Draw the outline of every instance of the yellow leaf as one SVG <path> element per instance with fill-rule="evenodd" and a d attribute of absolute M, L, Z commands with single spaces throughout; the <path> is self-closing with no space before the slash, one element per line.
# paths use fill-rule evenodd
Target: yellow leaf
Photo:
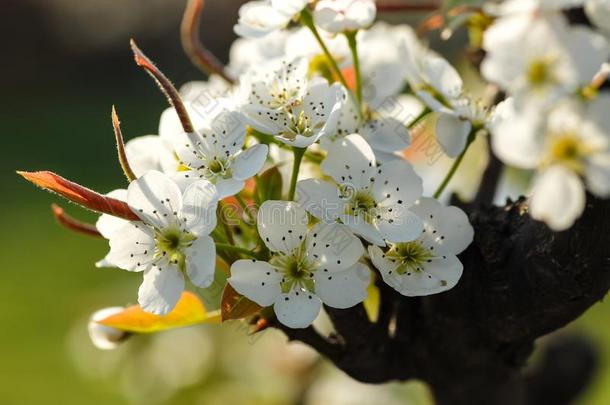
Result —
<path fill-rule="evenodd" d="M 233 289 L 231 285 L 227 284 L 224 289 L 221 304 L 221 315 L 222 321 L 245 318 L 259 312 L 262 308 L 261 306 L 241 295 Z"/>
<path fill-rule="evenodd" d="M 207 312 L 201 301 L 196 294 L 184 291 L 176 306 L 169 314 L 162 316 L 151 314 L 143 311 L 138 305 L 129 307 L 123 311 L 99 321 L 100 324 L 129 332 L 138 333 L 151 333 L 203 323 L 220 323 L 220 315 L 219 311 Z"/>
<path fill-rule="evenodd" d="M 375 286 L 373 281 L 367 288 L 368 295 L 363 304 L 365 308 L 368 317 L 371 322 L 377 322 L 379 314 L 380 304 L 380 293 L 379 288 Z"/>

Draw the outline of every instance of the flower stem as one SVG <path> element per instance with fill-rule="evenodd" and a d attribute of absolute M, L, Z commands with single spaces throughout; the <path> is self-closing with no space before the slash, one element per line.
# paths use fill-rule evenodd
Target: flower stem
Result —
<path fill-rule="evenodd" d="M 235 194 L 235 197 L 243 212 L 244 212 L 251 222 L 253 224 L 256 222 L 247 204 L 244 200 L 242 196 L 238 193 L 239 194 Z"/>
<path fill-rule="evenodd" d="M 414 120 L 408 125 L 408 129 L 412 129 L 422 122 L 431 112 L 430 108 L 425 107 L 422 111 L 418 116 L 416 116 Z"/>
<path fill-rule="evenodd" d="M 221 222 L 225 236 L 226 236 L 227 240 L 230 244 L 234 244 L 233 234 L 231 229 L 228 223 L 228 219 L 226 211 L 226 204 L 221 200 L 218 205 L 219 214 L 218 216 Z"/>
<path fill-rule="evenodd" d="M 300 23 L 309 29 L 314 36 L 316 40 L 319 44 L 334 71 L 342 85 L 348 88 L 347 83 L 336 61 L 326 46 L 317 29 L 313 21 L 313 18 L 310 11 L 305 8 L 301 13 L 299 20 Z"/>
<path fill-rule="evenodd" d="M 444 179 L 435 192 L 433 196 L 436 200 L 439 198 L 455 174 L 463 159 L 469 147 L 475 139 L 476 134 L 479 130 L 477 128 L 473 128 L 470 133 L 465 147 L 461 154 L 457 158 L 454 162 Z"/>
<path fill-rule="evenodd" d="M 300 167 L 302 160 L 306 150 L 306 148 L 298 148 L 294 147 L 293 150 L 294 159 L 293 166 L 292 174 L 289 191 L 288 196 L 288 201 L 293 201 L 296 189 L 296 185 Z"/>
<path fill-rule="evenodd" d="M 355 72 L 356 84 L 356 97 L 358 104 L 360 110 L 362 110 L 362 85 L 360 64 L 357 47 L 357 42 L 356 37 L 357 31 L 354 31 L 345 33 L 351 53 Z"/>

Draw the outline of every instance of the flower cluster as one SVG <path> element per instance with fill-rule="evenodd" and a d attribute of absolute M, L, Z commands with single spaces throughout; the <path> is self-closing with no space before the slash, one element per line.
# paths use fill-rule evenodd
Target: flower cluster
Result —
<path fill-rule="evenodd" d="M 144 311 L 163 316 L 173 311 L 189 282 L 203 294 L 218 282 L 223 293 L 214 301 L 228 320 L 237 304 L 242 318 L 256 314 L 291 328 L 308 328 L 325 307 L 343 309 L 364 303 L 370 292 L 384 282 L 406 298 L 441 293 L 457 286 L 464 269 L 458 255 L 466 250 L 475 237 L 466 212 L 440 199 L 475 139 L 489 134 L 493 152 L 506 164 L 534 171 L 528 212 L 555 230 L 568 229 L 585 208 L 585 189 L 600 197 L 610 196 L 610 98 L 600 90 L 610 70 L 603 66 L 610 54 L 605 35 L 610 29 L 600 15 L 609 11 L 603 1 L 588 1 L 585 8 L 600 31 L 569 24 L 561 12 L 565 2 L 512 0 L 477 11 L 470 18 L 484 18 L 481 75 L 495 91 L 495 101 L 471 95 L 457 70 L 444 57 L 429 48 L 410 26 L 375 23 L 376 6 L 373 0 L 258 0 L 241 7 L 235 31 L 240 37 L 232 46 L 228 68 L 210 76 L 207 81 L 188 83 L 178 92 L 134 44 L 136 62 L 154 76 L 173 105 L 162 114 L 158 134 L 138 137 L 123 145 L 117 116 L 114 121 L 120 160 L 130 184 L 103 196 L 56 176 L 28 173 L 24 176 L 102 214 L 95 228 L 64 219 L 72 228 L 98 234 L 109 240 L 110 251 L 97 265 L 144 273 L 137 300 Z M 407 150 L 421 131 L 433 132 L 433 140 L 452 164 L 433 193 L 425 191 L 423 176 Z M 98 335 L 108 330 L 91 327 Z M 507 97 L 497 106 L 500 93 Z"/>

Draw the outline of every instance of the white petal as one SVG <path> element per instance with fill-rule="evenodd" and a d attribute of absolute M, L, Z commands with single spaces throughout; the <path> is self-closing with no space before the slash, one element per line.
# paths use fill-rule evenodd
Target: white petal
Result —
<path fill-rule="evenodd" d="M 394 206 L 391 212 L 387 211 L 380 218 L 376 220 L 376 225 L 383 238 L 388 241 L 397 243 L 400 242 L 406 242 L 414 240 L 421 235 L 423 229 L 423 225 L 421 220 L 418 216 L 402 205 Z"/>
<path fill-rule="evenodd" d="M 385 283 L 397 290 L 399 290 L 402 282 L 402 276 L 397 273 L 398 264 L 386 258 L 384 252 L 377 246 L 370 245 L 368 248 L 369 255 L 373 264 L 380 272 Z"/>
<path fill-rule="evenodd" d="M 132 210 L 145 222 L 158 228 L 162 228 L 171 223 L 175 218 L 182 204 L 182 196 L 179 187 L 168 176 L 157 171 L 150 171 L 143 176 L 131 182 L 128 188 L 127 202 Z"/>
<path fill-rule="evenodd" d="M 331 224 L 318 223 L 307 235 L 307 254 L 309 259 L 316 263 L 317 267 L 331 271 L 337 271 L 346 269 L 350 267 L 358 261 L 364 253 L 364 249 L 360 241 L 347 226 L 335 223 Z"/>
<path fill-rule="evenodd" d="M 112 233 L 109 241 L 110 247 L 110 251 L 106 258 L 111 263 L 120 268 L 130 271 L 142 271 L 148 268 L 153 260 L 155 247 L 154 235 L 149 227 L 140 222 L 126 222 L 123 226 Z"/>
<path fill-rule="evenodd" d="M 215 245 L 211 237 L 204 235 L 197 238 L 189 248 L 185 249 L 186 261 L 186 272 L 191 282 L 197 287 L 204 288 L 209 287 L 214 278 L 215 264 L 216 260 Z"/>
<path fill-rule="evenodd" d="M 245 180 L 257 174 L 262 168 L 268 155 L 268 146 L 263 144 L 257 144 L 238 154 L 235 159 L 233 166 L 233 178 L 240 180 Z"/>
<path fill-rule="evenodd" d="M 283 324 L 291 328 L 306 328 L 313 322 L 318 315 L 321 308 L 321 301 L 316 295 L 303 290 L 293 290 L 288 293 L 280 295 L 275 302 L 274 307 L 274 311 L 279 321 Z"/>
<path fill-rule="evenodd" d="M 219 197 L 216 187 L 206 180 L 199 180 L 190 184 L 185 191 L 183 198 L 183 205 L 179 213 L 185 222 L 186 228 L 192 233 L 196 235 L 208 235 L 217 225 L 216 211 L 218 203 Z"/>
<path fill-rule="evenodd" d="M 438 200 L 431 198 L 421 198 L 410 210 L 419 216 L 424 224 L 425 233 L 423 236 L 428 244 L 435 247 L 436 253 L 441 252 L 455 254 L 459 254 L 469 246 L 473 239 L 474 235 L 474 231 L 466 214 L 460 209 L 456 207 L 444 207 Z"/>
<path fill-rule="evenodd" d="M 370 280 L 370 271 L 368 267 L 361 263 L 357 263 L 348 269 L 337 272 L 330 273 L 316 272 L 314 279 L 316 295 L 321 299 L 323 303 L 331 307 L 340 309 L 349 308 L 363 301 L 367 296 L 367 290 Z"/>
<path fill-rule="evenodd" d="M 462 119 L 453 114 L 440 112 L 436 125 L 436 137 L 438 142 L 449 157 L 454 158 L 461 154 L 464 150 L 469 135 L 473 125 L 468 120 Z"/>
<path fill-rule="evenodd" d="M 530 200 L 530 215 L 534 218 L 545 222 L 553 231 L 561 231 L 570 228 L 574 222 L 582 213 L 585 207 L 586 198 L 583 184 L 579 177 L 571 171 L 561 166 L 552 166 L 541 174 L 535 179 Z"/>
<path fill-rule="evenodd" d="M 263 261 L 249 260 L 238 260 L 231 265 L 231 277 L 227 280 L 232 287 L 239 293 L 263 307 L 269 306 L 275 302 L 277 298 L 281 293 L 280 284 L 282 277 L 269 263 Z"/>
<path fill-rule="evenodd" d="M 242 190 L 245 185 L 245 180 L 238 180 L 231 178 L 225 179 L 216 179 L 216 186 L 220 199 L 237 194 Z"/>
<path fill-rule="evenodd" d="M 410 145 L 410 140 L 409 133 L 405 124 L 396 118 L 388 117 L 369 121 L 364 125 L 360 131 L 362 137 L 366 139 L 370 146 L 376 151 L 380 151 L 390 153 L 403 150 Z"/>
<path fill-rule="evenodd" d="M 343 211 L 344 203 L 339 196 L 339 190 L 335 185 L 328 182 L 316 179 L 308 179 L 297 182 L 297 202 L 312 215 L 326 222 L 334 222 Z"/>
<path fill-rule="evenodd" d="M 110 215 L 106 214 L 102 214 L 97 220 L 96 225 L 97 230 L 101 233 L 104 238 L 109 239 L 111 234 L 117 229 L 123 226 L 126 222 L 126 220 Z M 127 190 L 123 189 L 118 189 L 106 194 L 109 197 L 117 199 L 121 201 L 125 202 L 127 197 Z"/>
<path fill-rule="evenodd" d="M 266 245 L 271 251 L 289 253 L 299 246 L 303 241 L 307 231 L 308 217 L 306 212 L 302 207 L 295 203 L 282 201 L 268 200 L 263 203 L 260 208 L 257 217 L 257 226 L 259 234 Z"/>
<path fill-rule="evenodd" d="M 435 54 L 429 53 L 422 62 L 422 68 L 432 87 L 443 95 L 447 99 L 452 99 L 457 97 L 461 94 L 463 82 L 456 70 L 443 58 Z"/>
<path fill-rule="evenodd" d="M 138 302 L 142 309 L 147 312 L 159 315 L 165 315 L 172 311 L 184 290 L 184 278 L 181 272 L 173 267 L 166 267 L 161 270 L 157 267 L 153 267 L 144 273 L 144 279 L 138 291 Z"/>
<path fill-rule="evenodd" d="M 146 136 L 142 136 L 129 140 L 125 145 L 125 151 L 131 168 L 136 176 L 139 177 L 143 175 L 150 170 L 154 170 L 163 171 L 160 162 L 160 155 L 164 150 L 163 141 L 158 135 L 148 135 Z"/>
<path fill-rule="evenodd" d="M 588 189 L 597 196 L 603 198 L 608 198 L 610 195 L 610 154 L 606 153 L 606 154 L 595 155 L 590 158 L 588 162 L 585 175 Z"/>
<path fill-rule="evenodd" d="M 409 206 L 423 194 L 423 184 L 422 180 L 415 172 L 412 166 L 407 162 L 403 160 L 395 160 L 386 163 L 379 168 L 375 176 L 373 191 L 375 198 L 381 207 L 392 207 Z"/>
<path fill-rule="evenodd" d="M 332 177 L 338 184 L 349 184 L 358 189 L 368 187 L 372 175 L 376 169 L 376 163 L 374 153 L 372 149 L 364 139 L 359 134 L 352 134 L 335 142 L 329 151 L 327 157 L 321 164 L 321 168 L 324 172 Z"/>
<path fill-rule="evenodd" d="M 459 280 L 463 271 L 463 265 L 455 256 L 451 255 L 445 255 L 447 256 L 434 258 L 429 262 L 423 264 L 423 271 L 418 271 L 407 273 L 401 276 L 402 280 L 401 286 L 399 292 L 404 295 L 409 296 L 424 296 L 439 293 L 453 288 Z"/>
<path fill-rule="evenodd" d="M 381 246 L 385 246 L 386 244 L 381 233 L 373 224 L 367 223 L 364 219 L 359 216 L 346 215 L 342 214 L 339 218 L 343 224 L 349 226 L 352 231 L 358 235 L 362 237 L 370 243 Z"/>

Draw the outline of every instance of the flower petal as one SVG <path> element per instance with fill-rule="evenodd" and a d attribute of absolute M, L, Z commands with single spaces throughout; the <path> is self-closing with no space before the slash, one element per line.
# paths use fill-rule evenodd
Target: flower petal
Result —
<path fill-rule="evenodd" d="M 295 203 L 282 201 L 268 200 L 262 204 L 259 210 L 257 218 L 257 225 L 259 234 L 266 245 L 271 251 L 289 253 L 291 252 L 301 244 L 307 231 L 308 217 L 306 212 L 302 207 Z"/>
<path fill-rule="evenodd" d="M 154 257 L 155 243 L 153 234 L 150 228 L 143 223 L 135 222 L 125 222 L 122 226 L 114 231 L 109 238 L 110 252 L 106 257 L 107 261 L 120 268 L 130 271 L 143 271 L 149 267 Z"/>
<path fill-rule="evenodd" d="M 178 186 L 166 175 L 157 171 L 150 171 L 143 176 L 131 182 L 128 188 L 127 197 L 127 202 L 131 209 L 145 222 L 158 228 L 162 228 L 166 226 L 176 219 L 177 214 L 182 204 L 182 195 Z"/>
<path fill-rule="evenodd" d="M 561 166 L 556 165 L 551 167 L 542 173 L 535 179 L 530 200 L 530 215 L 534 218 L 545 222 L 552 230 L 557 231 L 565 230 L 571 227 L 575 221 L 582 213 L 585 207 L 586 197 L 583 183 L 577 175 L 570 170 Z"/>
<path fill-rule="evenodd" d="M 361 257 L 364 253 L 364 249 L 360 241 L 347 226 L 335 223 L 331 224 L 319 223 L 311 229 L 307 236 L 307 254 L 310 259 L 316 263 L 318 268 L 323 268 L 332 271 L 338 271 L 346 269 L 355 264 Z"/>
<path fill-rule="evenodd" d="M 362 237 L 370 243 L 381 246 L 385 246 L 386 244 L 380 232 L 376 227 L 376 226 L 365 221 L 362 217 L 349 215 L 341 214 L 339 218 L 343 224 L 349 226 L 352 231 L 358 235 Z"/>
<path fill-rule="evenodd" d="M 183 206 L 181 207 L 180 214 L 189 232 L 199 236 L 204 235 L 208 235 L 217 225 L 216 211 L 218 203 L 219 197 L 216 187 L 206 180 L 199 180 L 187 186 L 183 198 Z"/>
<path fill-rule="evenodd" d="M 257 144 L 236 155 L 233 167 L 233 178 L 239 180 L 245 180 L 257 174 L 262 169 L 268 154 L 268 146 L 263 144 Z"/>
<path fill-rule="evenodd" d="M 316 295 L 303 290 L 293 290 L 288 293 L 280 295 L 275 302 L 274 307 L 274 311 L 279 321 L 283 324 L 291 328 L 306 328 L 313 322 L 320 312 L 321 306 L 321 301 Z"/>
<path fill-rule="evenodd" d="M 359 134 L 351 134 L 342 139 L 337 140 L 330 149 L 326 159 L 321 163 L 321 168 L 324 172 L 332 177 L 338 184 L 349 184 L 358 189 L 365 188 L 369 186 L 371 178 L 376 169 L 375 155 L 372 149 L 364 139 Z"/>
<path fill-rule="evenodd" d="M 204 288 L 209 287 L 214 279 L 216 256 L 215 245 L 213 239 L 206 235 L 198 237 L 189 248 L 185 249 L 186 261 L 186 272 L 191 282 L 196 286 L 200 288 Z"/>
<path fill-rule="evenodd" d="M 173 309 L 178 301 L 184 289 L 184 278 L 181 272 L 173 267 L 166 267 L 162 270 L 157 267 L 153 267 L 144 273 L 144 278 L 143 282 L 140 286 L 138 294 L 138 302 L 142 309 L 147 312 L 159 315 L 165 315 Z"/>
<path fill-rule="evenodd" d="M 461 119 L 457 116 L 453 114 L 445 112 L 440 112 L 436 124 L 436 137 L 440 145 L 449 157 L 454 158 L 461 154 L 464 150 L 467 142 L 468 136 L 472 128 L 472 124 L 467 120 Z"/>
<path fill-rule="evenodd" d="M 417 271 L 405 274 L 401 276 L 402 282 L 399 292 L 406 296 L 424 296 L 439 293 L 453 288 L 457 283 L 461 277 L 463 270 L 463 266 L 456 256 L 452 255 L 434 258 L 429 262 L 423 264 L 423 271 Z"/>
<path fill-rule="evenodd" d="M 363 301 L 367 296 L 367 288 L 370 282 L 370 271 L 368 267 L 361 263 L 357 263 L 349 268 L 338 272 L 328 273 L 317 272 L 314 278 L 315 284 L 316 295 L 321 299 L 323 303 L 331 307 L 340 309 L 349 308 Z"/>
<path fill-rule="evenodd" d="M 264 307 L 272 305 L 281 293 L 280 284 L 282 277 L 269 263 L 263 261 L 249 260 L 238 260 L 231 265 L 231 277 L 227 280 L 232 287 L 239 293 L 251 300 Z"/>
<path fill-rule="evenodd" d="M 423 194 L 423 184 L 422 180 L 415 172 L 412 166 L 407 162 L 403 160 L 394 160 L 384 164 L 380 167 L 375 175 L 375 179 L 373 189 L 373 194 L 380 207 L 408 207 Z"/>
<path fill-rule="evenodd" d="M 368 248 L 369 255 L 373 264 L 380 272 L 385 283 L 397 290 L 399 290 L 402 282 L 402 278 L 396 271 L 398 264 L 386 258 L 385 254 L 380 247 L 371 245 Z"/>
<path fill-rule="evenodd" d="M 383 238 L 388 241 L 397 243 L 400 242 L 406 242 L 414 240 L 421 235 L 423 229 L 423 225 L 421 220 L 418 216 L 402 205 L 398 205 L 390 209 L 393 211 L 386 210 L 376 221 L 376 225 Z"/>
<path fill-rule="evenodd" d="M 339 196 L 339 190 L 335 185 L 328 182 L 316 179 L 308 179 L 297 182 L 297 202 L 312 215 L 326 222 L 334 222 L 343 211 L 344 203 Z"/>

